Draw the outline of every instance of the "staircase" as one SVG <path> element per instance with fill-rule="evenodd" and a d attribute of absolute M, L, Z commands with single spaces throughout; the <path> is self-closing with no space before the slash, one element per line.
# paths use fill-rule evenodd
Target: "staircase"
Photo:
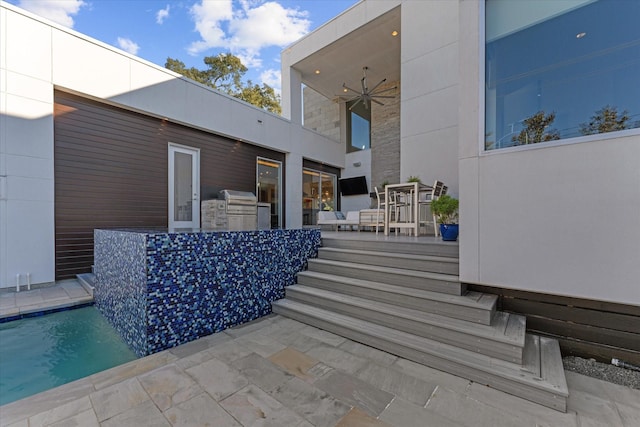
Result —
<path fill-rule="evenodd" d="M 458 277 L 458 245 L 438 242 L 345 239 L 323 237 L 318 258 L 309 260 L 308 270 L 297 274 L 297 284 L 287 287 L 285 299 L 273 302 L 274 312 L 326 330 L 379 349 L 500 390 L 566 413 L 568 393 L 558 341 L 526 333 L 526 317 L 497 311 L 497 296 L 468 291 Z"/>

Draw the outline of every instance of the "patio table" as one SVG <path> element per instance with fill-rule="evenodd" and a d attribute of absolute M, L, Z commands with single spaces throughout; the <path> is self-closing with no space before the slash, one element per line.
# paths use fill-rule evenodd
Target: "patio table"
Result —
<path fill-rule="evenodd" d="M 407 183 L 391 184 L 385 186 L 385 214 L 384 218 L 385 224 L 384 231 L 385 235 L 389 235 L 390 228 L 405 228 L 413 231 L 414 235 L 418 237 L 419 231 L 419 194 L 425 192 L 431 191 L 432 187 L 428 185 L 417 182 L 405 182 Z M 389 194 L 394 191 L 409 196 L 404 199 L 409 201 L 410 207 L 410 213 L 409 218 L 391 218 L 390 211 Z"/>

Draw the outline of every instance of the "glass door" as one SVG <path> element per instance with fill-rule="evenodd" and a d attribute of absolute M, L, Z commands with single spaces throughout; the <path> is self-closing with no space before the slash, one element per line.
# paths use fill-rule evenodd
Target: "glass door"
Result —
<path fill-rule="evenodd" d="M 171 144 L 169 144 L 169 228 L 200 228 L 200 209 L 199 186 L 199 149 Z"/>
<path fill-rule="evenodd" d="M 282 228 L 282 190 L 282 163 L 277 161 L 258 157 L 257 162 L 257 187 L 256 192 L 259 203 L 269 203 L 270 207 L 270 225 L 272 229 L 278 228 Z"/>
<path fill-rule="evenodd" d="M 317 225 L 317 214 L 319 210 L 335 211 L 336 206 L 335 192 L 337 179 L 335 175 L 310 169 L 303 169 L 303 225 Z"/>

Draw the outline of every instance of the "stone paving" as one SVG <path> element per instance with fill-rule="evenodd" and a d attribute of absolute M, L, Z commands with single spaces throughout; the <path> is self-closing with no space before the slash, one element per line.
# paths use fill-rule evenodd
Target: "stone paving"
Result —
<path fill-rule="evenodd" d="M 437 370 L 415 363 L 278 315 L 271 315 L 250 323 L 145 357 L 37 395 L 0 407 L 0 426 L 262 426 L 292 427 L 326 426 L 353 427 L 376 426 L 418 427 L 439 426 L 640 426 L 640 391 L 567 372 L 570 395 L 567 413 L 562 413 Z"/>
<path fill-rule="evenodd" d="M 0 290 L 0 318 L 4 318 L 24 314 L 84 304 L 93 302 L 93 297 L 90 291 L 85 288 L 75 279 L 57 282 L 54 286 L 48 286 L 26 290 L 25 285 L 21 286 L 20 292 L 15 292 L 15 288 L 4 289 Z"/>

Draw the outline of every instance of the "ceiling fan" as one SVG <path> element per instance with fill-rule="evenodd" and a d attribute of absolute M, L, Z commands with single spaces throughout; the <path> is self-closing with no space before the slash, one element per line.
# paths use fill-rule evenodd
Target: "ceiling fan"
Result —
<path fill-rule="evenodd" d="M 377 99 L 380 98 L 396 98 L 392 95 L 381 95 L 389 91 L 397 89 L 397 86 L 396 86 L 380 90 L 377 89 L 386 81 L 386 78 L 383 79 L 371 89 L 368 88 L 367 81 L 367 77 L 366 73 L 369 67 L 365 66 L 363 68 L 363 76 L 361 80 L 361 91 L 358 91 L 347 86 L 345 82 L 343 85 L 344 92 L 350 92 L 358 94 L 346 100 L 347 104 L 353 101 L 357 101 L 350 106 L 349 110 L 351 110 L 362 101 L 365 108 L 368 109 L 371 102 L 381 105 L 385 105 Z"/>

